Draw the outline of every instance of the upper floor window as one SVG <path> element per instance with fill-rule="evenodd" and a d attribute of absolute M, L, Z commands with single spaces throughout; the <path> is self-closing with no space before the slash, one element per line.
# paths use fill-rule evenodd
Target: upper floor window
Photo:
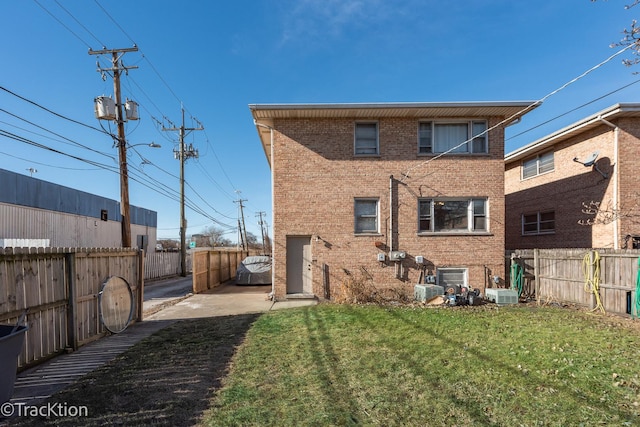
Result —
<path fill-rule="evenodd" d="M 523 162 L 522 169 L 522 178 L 524 179 L 536 176 L 545 173 L 550 172 L 554 170 L 554 152 L 548 152 L 530 159 Z"/>
<path fill-rule="evenodd" d="M 369 122 L 370 123 L 355 123 L 355 141 L 354 145 L 355 149 L 354 151 L 356 155 L 375 155 L 379 154 L 378 131 L 378 124 Z"/>
<path fill-rule="evenodd" d="M 528 214 L 524 214 L 522 217 L 522 234 L 527 235 L 550 234 L 555 232 L 555 211 L 548 211 L 546 212 L 539 212 Z"/>
<path fill-rule="evenodd" d="M 421 199 L 418 201 L 419 215 L 419 232 L 488 232 L 487 199 L 448 199 Z"/>
<path fill-rule="evenodd" d="M 487 121 L 467 121 L 441 122 L 427 121 L 419 123 L 419 135 L 418 150 L 419 154 L 435 154 L 448 152 L 453 153 L 461 153 L 484 154 L 488 152 Z"/>
<path fill-rule="evenodd" d="M 355 223 L 354 228 L 354 232 L 357 234 L 362 234 L 379 233 L 378 220 L 378 199 L 362 198 L 357 198 L 354 202 Z"/>

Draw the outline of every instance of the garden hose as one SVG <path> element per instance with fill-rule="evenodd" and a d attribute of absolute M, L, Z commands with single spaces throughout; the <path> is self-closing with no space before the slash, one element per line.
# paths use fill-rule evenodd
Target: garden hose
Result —
<path fill-rule="evenodd" d="M 517 290 L 518 294 L 518 298 L 520 298 L 523 292 L 523 267 L 519 264 L 514 262 L 511 266 L 510 278 L 511 286 L 511 290 Z"/>
<path fill-rule="evenodd" d="M 636 282 L 635 304 L 635 314 L 636 318 L 638 318 L 640 314 L 640 256 L 638 259 L 638 268 Z"/>
<path fill-rule="evenodd" d="M 594 295 L 596 302 L 596 304 L 592 311 L 599 310 L 605 314 L 605 310 L 600 298 L 599 288 L 600 284 L 600 254 L 596 251 L 591 252 L 587 253 L 583 259 L 583 271 L 585 279 L 585 283 L 584 287 L 585 291 Z M 593 259 L 591 256 L 593 253 Z"/>

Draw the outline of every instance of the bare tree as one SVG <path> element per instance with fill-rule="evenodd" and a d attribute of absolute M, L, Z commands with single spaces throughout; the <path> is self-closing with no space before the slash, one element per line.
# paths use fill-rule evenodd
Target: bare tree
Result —
<path fill-rule="evenodd" d="M 630 28 L 625 28 L 622 33 L 624 36 L 620 41 L 610 44 L 611 48 L 620 47 L 629 47 L 634 57 L 630 59 L 623 59 L 622 63 L 626 66 L 631 66 L 640 63 L 640 28 L 635 19 L 633 19 Z M 639 4 L 640 4 L 640 0 L 634 0 L 629 4 L 625 5 L 624 8 L 628 10 Z M 592 3 L 598 0 L 591 0 Z"/>
<path fill-rule="evenodd" d="M 634 223 L 636 222 L 640 222 L 640 213 L 637 203 L 630 208 L 624 211 L 618 208 L 614 208 L 611 199 L 603 206 L 601 202 L 591 201 L 582 203 L 582 212 L 588 216 L 588 218 L 579 220 L 578 223 L 581 225 L 590 226 L 598 224 L 606 225 L 611 223 L 616 220 L 623 218 L 627 219 L 632 218 Z M 638 200 L 638 195 L 636 195 L 636 200 Z"/>
<path fill-rule="evenodd" d="M 220 247 L 229 246 L 233 245 L 229 238 L 224 237 L 225 232 L 221 229 L 215 226 L 209 226 L 204 228 L 202 232 L 198 236 L 196 243 L 199 246 Z"/>

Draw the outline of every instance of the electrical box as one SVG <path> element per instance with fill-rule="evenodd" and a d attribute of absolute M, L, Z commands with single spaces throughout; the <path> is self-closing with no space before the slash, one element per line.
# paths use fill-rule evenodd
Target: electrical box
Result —
<path fill-rule="evenodd" d="M 516 304 L 518 303 L 518 294 L 516 290 L 506 289 L 502 289 L 490 288 L 485 290 L 485 298 L 489 301 L 494 302 L 499 305 Z"/>
<path fill-rule="evenodd" d="M 440 295 L 444 295 L 444 288 L 440 286 L 436 285 L 426 285 L 418 284 L 414 286 L 414 300 L 421 302 L 427 301 L 436 296 Z"/>
<path fill-rule="evenodd" d="M 389 254 L 389 259 L 392 261 L 399 261 L 405 259 L 406 255 L 407 254 L 403 251 L 390 251 Z"/>
<path fill-rule="evenodd" d="M 386 259 L 386 257 L 384 253 L 378 253 L 377 256 L 377 261 L 382 262 L 384 262 Z"/>
<path fill-rule="evenodd" d="M 138 109 L 138 105 L 135 101 L 129 100 L 127 100 L 125 104 L 125 108 L 126 116 L 127 120 L 139 120 Z"/>
<path fill-rule="evenodd" d="M 419 255 L 415 257 L 415 262 L 418 264 L 423 264 L 424 262 L 424 257 Z"/>
<path fill-rule="evenodd" d="M 102 120 L 116 120 L 116 108 L 115 101 L 111 97 L 103 96 L 95 98 L 95 118 Z"/>

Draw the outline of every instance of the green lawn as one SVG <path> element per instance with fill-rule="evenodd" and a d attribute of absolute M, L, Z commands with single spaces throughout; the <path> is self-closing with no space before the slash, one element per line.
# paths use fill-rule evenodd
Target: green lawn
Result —
<path fill-rule="evenodd" d="M 525 307 L 498 307 L 492 304 L 474 308 L 424 308 L 365 306 L 323 304 L 315 307 L 267 313 L 254 323 L 235 355 L 230 369 L 204 418 L 203 424 L 214 426 L 380 425 L 385 426 L 427 425 L 466 426 L 490 425 L 521 426 L 640 425 L 640 335 L 635 322 L 570 309 Z"/>

